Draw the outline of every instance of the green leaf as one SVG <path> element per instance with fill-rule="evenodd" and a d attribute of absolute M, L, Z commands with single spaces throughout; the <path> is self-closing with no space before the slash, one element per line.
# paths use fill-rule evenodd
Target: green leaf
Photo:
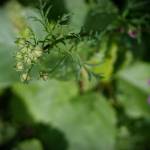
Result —
<path fill-rule="evenodd" d="M 16 130 L 13 125 L 12 127 L 12 124 L 11 124 L 7 122 L 7 123 L 0 120 L 0 145 L 3 144 L 4 144 L 10 140 L 14 137 L 16 133 Z"/>
<path fill-rule="evenodd" d="M 9 86 L 14 83 L 18 81 L 19 81 L 19 76 L 17 72 L 15 71 L 14 62 L 13 51 L 15 48 L 11 46 L 7 45 L 9 46 L 3 45 L 5 44 L 0 44 L 0 61 L 1 59 L 0 68 L 0 88 L 3 88 Z"/>
<path fill-rule="evenodd" d="M 94 64 L 98 64 L 96 65 L 93 67 L 92 68 L 92 72 L 95 72 L 93 73 L 101 75 L 104 77 L 100 80 L 102 80 L 106 82 L 110 81 L 112 78 L 113 73 L 114 69 L 114 65 L 117 57 L 116 54 L 118 50 L 118 46 L 115 42 L 111 42 L 113 43 L 109 44 L 109 58 L 108 56 L 105 58 L 103 58 L 105 54 L 105 52 L 107 48 L 106 46 L 104 53 L 100 47 L 100 52 L 96 54 L 95 55 L 89 62 L 94 65 Z M 101 60 L 101 64 L 100 62 Z"/>
<path fill-rule="evenodd" d="M 40 141 L 36 139 L 30 139 L 32 140 L 27 140 L 20 142 L 16 148 L 13 149 L 15 150 L 43 150 L 43 149 L 42 145 Z"/>
<path fill-rule="evenodd" d="M 106 102 L 104 98 L 99 96 L 99 95 L 92 93 L 94 94 L 89 94 L 82 96 L 77 97 L 75 98 L 69 103 L 64 104 L 64 106 L 60 108 L 60 112 L 58 113 L 57 114 L 57 118 L 55 117 L 53 118 L 52 123 L 53 123 L 65 133 L 67 138 L 68 138 L 70 145 L 69 149 L 72 150 L 80 149 L 85 150 L 99 150 L 97 149 L 103 150 L 107 149 L 108 150 L 112 150 L 114 149 L 115 141 L 115 125 L 116 121 L 114 112 L 110 105 Z"/>
<path fill-rule="evenodd" d="M 52 80 L 52 81 L 44 83 L 35 84 L 26 86 L 22 85 L 15 85 L 13 88 L 14 91 L 24 102 L 32 115 L 35 119 L 35 120 L 39 122 L 48 123 L 53 126 L 57 128 L 61 131 L 64 132 L 66 137 L 69 142 L 69 150 L 75 150 L 79 149 L 86 150 L 99 150 L 97 149 L 104 150 L 113 150 L 115 145 L 116 130 L 115 126 L 116 122 L 116 117 L 113 109 L 105 99 L 97 94 L 93 93 L 86 94 L 82 96 L 74 96 L 78 94 L 77 93 L 76 86 L 72 83 L 65 83 Z"/>
<path fill-rule="evenodd" d="M 71 22 L 71 26 L 77 30 L 78 31 L 80 31 L 81 27 L 83 26 L 84 22 L 88 9 L 87 5 L 85 4 L 84 0 L 64 0 L 66 1 L 66 5 L 68 9 L 72 15 Z"/>
<path fill-rule="evenodd" d="M 29 85 L 21 84 L 15 84 L 13 87 L 13 91 L 22 99 L 21 101 L 22 105 L 24 103 L 25 106 L 28 110 L 32 118 L 32 115 L 36 121 L 42 121 L 47 122 L 51 120 L 51 117 L 48 115 L 51 114 L 52 115 L 54 111 L 59 111 L 55 106 L 60 105 L 64 103 L 64 101 L 68 101 L 71 98 L 77 94 L 77 89 L 76 85 L 71 82 L 60 82 L 55 80 L 52 80 L 44 82 L 39 82 L 33 83 Z M 19 101 L 14 99 L 14 100 L 12 103 L 12 105 L 16 105 L 20 102 Z M 14 115 L 20 115 L 15 113 Z M 18 117 L 21 119 L 23 118 Z"/>
<path fill-rule="evenodd" d="M 84 26 L 87 31 L 98 31 L 103 32 L 109 25 L 109 28 L 112 28 L 113 26 L 113 22 L 117 19 L 118 15 L 116 7 L 110 2 L 112 1 L 106 0 L 101 0 L 96 4 L 94 5 L 96 6 L 91 7 L 91 8 L 86 17 Z"/>
<path fill-rule="evenodd" d="M 0 21 L 1 19 L 0 28 L 0 61 L 1 59 L 0 68 L 0 88 L 2 88 L 8 86 L 17 81 L 18 77 L 18 76 L 14 68 L 14 63 L 13 55 L 15 48 L 14 44 L 15 38 L 15 33 L 8 17 L 6 14 L 6 13 L 3 9 L 1 10 L 0 11 Z"/>
<path fill-rule="evenodd" d="M 148 81 L 150 77 L 150 65 L 145 63 L 140 62 L 138 63 L 137 63 L 127 69 L 122 71 L 119 73 L 119 77 L 120 79 L 118 84 L 119 88 L 119 98 L 120 102 L 124 105 L 126 112 L 129 116 L 131 116 L 135 118 L 142 117 L 148 117 L 149 119 L 150 111 L 150 107 L 147 101 L 148 97 L 149 92 L 150 94 L 150 89 L 148 85 Z"/>
<path fill-rule="evenodd" d="M 0 9 L 0 44 L 3 43 L 5 43 L 5 45 L 14 45 L 15 35 L 14 29 L 8 16 L 6 11 L 4 10 L 6 9 Z"/>

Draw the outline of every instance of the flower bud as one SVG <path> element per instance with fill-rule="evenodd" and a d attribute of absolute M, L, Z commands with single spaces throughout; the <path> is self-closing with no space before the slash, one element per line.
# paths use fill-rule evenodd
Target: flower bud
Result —
<path fill-rule="evenodd" d="M 48 79 L 48 73 L 44 72 L 40 72 L 40 78 L 45 81 L 49 80 Z"/>
<path fill-rule="evenodd" d="M 22 82 L 27 81 L 29 81 L 31 79 L 29 75 L 26 73 L 25 73 L 21 75 L 21 80 Z"/>
<path fill-rule="evenodd" d="M 22 59 L 23 57 L 19 51 L 16 55 L 16 59 Z"/>
<path fill-rule="evenodd" d="M 26 62 L 29 66 L 30 65 L 32 64 L 32 60 L 28 57 L 25 57 L 25 60 L 24 58 L 25 64 Z"/>
<path fill-rule="evenodd" d="M 34 51 L 33 50 L 33 55 L 38 58 L 39 57 L 43 56 L 42 55 L 42 51 L 43 52 L 41 48 L 40 47 L 36 47 Z"/>
<path fill-rule="evenodd" d="M 25 47 L 21 49 L 21 53 L 26 54 L 28 52 L 28 48 L 26 47 Z"/>
<path fill-rule="evenodd" d="M 18 71 L 22 71 L 24 67 L 23 68 L 23 63 L 22 62 L 18 62 L 16 66 L 16 68 Z"/>

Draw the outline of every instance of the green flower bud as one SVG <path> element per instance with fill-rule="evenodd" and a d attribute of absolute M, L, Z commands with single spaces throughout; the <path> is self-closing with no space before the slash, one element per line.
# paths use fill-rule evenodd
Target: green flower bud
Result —
<path fill-rule="evenodd" d="M 17 52 L 16 57 L 17 60 L 19 60 L 23 58 L 22 54 L 19 52 Z"/>
<path fill-rule="evenodd" d="M 21 49 L 21 53 L 26 54 L 28 52 L 28 48 L 26 47 L 25 47 Z"/>
<path fill-rule="evenodd" d="M 29 81 L 31 79 L 29 75 L 26 73 L 25 73 L 21 75 L 21 80 L 22 82 L 27 81 Z"/>
<path fill-rule="evenodd" d="M 41 48 L 40 47 L 36 47 L 34 51 L 33 52 L 34 57 L 38 57 L 37 58 L 41 57 L 43 52 Z"/>
<path fill-rule="evenodd" d="M 25 40 L 20 38 L 20 39 L 17 40 L 16 43 L 19 48 L 21 48 L 24 44 L 25 46 Z"/>
<path fill-rule="evenodd" d="M 32 64 L 32 60 L 28 57 L 25 57 L 25 60 L 24 58 L 25 64 L 26 62 L 29 66 L 30 65 Z"/>
<path fill-rule="evenodd" d="M 48 79 L 48 73 L 44 72 L 41 72 L 40 74 L 40 78 L 45 81 L 49 80 Z"/>
<path fill-rule="evenodd" d="M 16 66 L 17 71 L 22 71 L 24 67 L 22 62 L 18 62 Z"/>

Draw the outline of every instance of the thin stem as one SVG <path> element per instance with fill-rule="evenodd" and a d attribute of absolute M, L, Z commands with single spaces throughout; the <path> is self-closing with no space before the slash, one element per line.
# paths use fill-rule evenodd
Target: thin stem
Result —
<path fill-rule="evenodd" d="M 52 48 L 59 43 L 63 43 L 62 42 L 64 43 L 65 40 L 75 39 L 79 38 L 77 36 L 73 35 L 67 35 L 54 41 L 50 44 L 48 44 L 45 46 L 44 46 L 43 50 L 47 50 L 51 48 Z M 81 33 L 80 32 L 79 37 L 84 37 L 88 35 L 87 33 Z"/>

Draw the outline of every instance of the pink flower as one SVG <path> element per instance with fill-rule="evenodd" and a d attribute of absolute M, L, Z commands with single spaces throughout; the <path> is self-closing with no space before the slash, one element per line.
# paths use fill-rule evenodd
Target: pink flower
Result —
<path fill-rule="evenodd" d="M 129 29 L 128 34 L 130 37 L 135 39 L 136 37 L 137 39 L 137 33 L 138 35 L 137 31 L 131 30 L 130 31 Z"/>

